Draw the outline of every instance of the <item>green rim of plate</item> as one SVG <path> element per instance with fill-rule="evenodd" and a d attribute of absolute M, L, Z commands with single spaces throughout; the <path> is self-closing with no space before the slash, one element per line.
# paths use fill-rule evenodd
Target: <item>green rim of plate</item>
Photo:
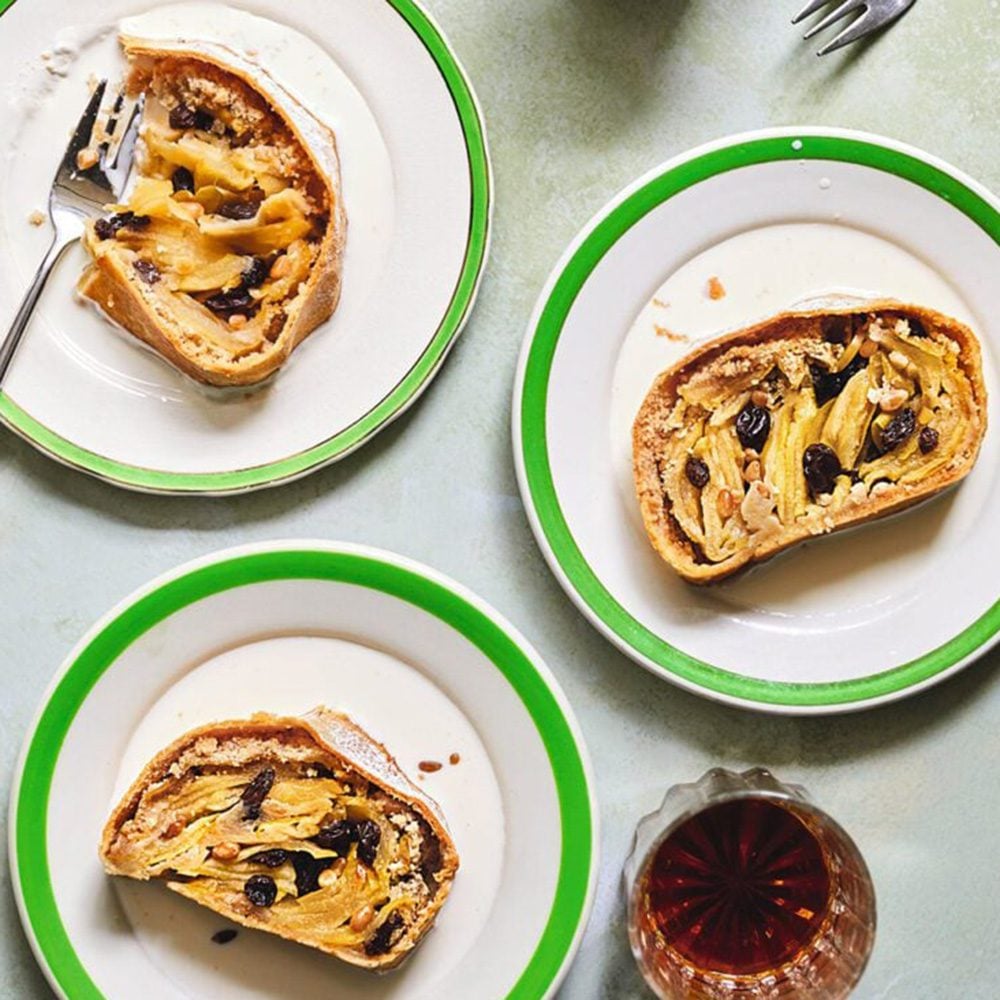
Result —
<path fill-rule="evenodd" d="M 93 686 L 126 649 L 155 625 L 187 606 L 226 590 L 264 582 L 307 579 L 347 583 L 386 593 L 431 614 L 455 629 L 487 656 L 515 690 L 532 719 L 548 754 L 559 801 L 562 843 L 557 885 L 548 921 L 533 955 L 506 1000 L 538 1000 L 560 976 L 587 911 L 592 870 L 594 821 L 586 769 L 573 731 L 554 693 L 526 653 L 501 625 L 450 588 L 401 565 L 357 553 L 292 548 L 236 556 L 190 570 L 142 595 L 105 625 L 74 658 L 47 699 L 25 755 L 13 818 L 13 869 L 23 901 L 22 911 L 51 982 L 72 1000 L 105 1000 L 76 953 L 62 920 L 53 891 L 47 849 L 47 822 L 53 776 L 66 735 Z"/>
<path fill-rule="evenodd" d="M 144 491 L 174 493 L 222 493 L 246 491 L 296 478 L 343 457 L 366 441 L 400 414 L 428 385 L 464 325 L 473 304 L 487 255 L 492 186 L 484 125 L 470 83 L 444 36 L 427 14 L 414 0 L 386 0 L 416 33 L 435 62 L 451 94 L 466 142 L 471 186 L 470 220 L 465 258 L 448 309 L 428 346 L 402 380 L 377 404 L 353 424 L 319 444 L 275 462 L 228 472 L 212 473 L 174 473 L 118 462 L 83 448 L 50 430 L 4 394 L 0 395 L 0 420 L 30 443 L 57 460 L 115 484 Z M 0 15 L 11 7 L 16 0 L 0 0 Z"/>
<path fill-rule="evenodd" d="M 885 697 L 931 679 L 976 653 L 1000 632 L 1000 601 L 950 641 L 918 658 L 886 671 L 848 681 L 815 683 L 779 682 L 750 678 L 688 655 L 645 627 L 618 602 L 590 567 L 571 533 L 558 498 L 549 461 L 546 414 L 549 378 L 559 338 L 575 299 L 603 257 L 626 232 L 652 210 L 674 196 L 714 176 L 745 167 L 784 160 L 829 160 L 853 163 L 898 176 L 943 198 L 1000 244 L 1000 213 L 995 205 L 951 173 L 919 157 L 872 141 L 807 131 L 760 138 L 747 137 L 670 166 L 601 215 L 556 278 L 532 334 L 521 382 L 519 443 L 528 495 L 524 499 L 533 506 L 544 544 L 566 578 L 568 588 L 588 612 L 622 646 L 648 663 L 686 684 L 746 702 L 777 706 L 816 707 L 841 705 Z"/>

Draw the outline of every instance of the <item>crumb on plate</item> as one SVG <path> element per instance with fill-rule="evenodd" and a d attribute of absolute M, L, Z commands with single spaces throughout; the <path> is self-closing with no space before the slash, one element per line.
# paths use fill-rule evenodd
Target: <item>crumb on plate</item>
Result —
<path fill-rule="evenodd" d="M 707 290 L 708 297 L 714 301 L 720 300 L 726 296 L 726 290 L 717 276 L 713 275 L 708 279 Z"/>
<path fill-rule="evenodd" d="M 663 337 L 672 342 L 689 342 L 689 337 L 683 334 L 680 334 L 658 324 L 654 324 L 654 329 L 657 336 Z"/>

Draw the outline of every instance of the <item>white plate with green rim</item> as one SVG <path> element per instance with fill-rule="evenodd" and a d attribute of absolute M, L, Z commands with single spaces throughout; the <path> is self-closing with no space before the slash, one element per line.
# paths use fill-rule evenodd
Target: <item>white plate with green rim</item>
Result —
<path fill-rule="evenodd" d="M 1000 628 L 1000 573 L 981 555 L 1000 548 L 1000 524 L 991 512 L 1000 484 L 997 354 L 1000 343 L 1000 202 L 984 187 L 932 156 L 887 139 L 843 130 L 807 128 L 758 131 L 702 146 L 656 169 L 622 192 L 591 221 L 559 262 L 540 297 L 520 357 L 513 410 L 514 449 L 521 492 L 539 545 L 562 586 L 590 621 L 623 651 L 655 674 L 717 700 L 781 713 L 824 713 L 872 706 L 927 687 L 962 668 L 996 642 Z M 935 306 L 972 324 L 983 344 L 991 423 L 976 469 L 960 487 L 906 514 L 804 545 L 722 585 L 699 589 L 683 584 L 648 545 L 631 487 L 630 424 L 654 377 L 699 341 L 819 296 L 870 298 L 876 294 Z"/>
<path fill-rule="evenodd" d="M 52 458 L 121 486 L 144 491 L 217 494 L 250 490 L 294 479 L 349 454 L 411 405 L 435 375 L 471 311 L 487 256 L 493 186 L 483 120 L 470 82 L 440 29 L 415 0 L 254 0 L 246 9 L 200 1 L 155 7 L 129 0 L 87 6 L 60 0 L 0 1 L 0 54 L 11 99 L 0 108 L 0 124 L 13 152 L 0 162 L 0 182 L 6 195 L 0 213 L 0 328 L 5 329 L 51 238 L 48 225 L 32 226 L 28 216 L 47 205 L 48 190 L 63 144 L 88 97 L 88 78 L 120 74 L 116 27 L 128 16 L 131 30 L 149 37 L 219 39 L 250 56 L 336 131 L 349 227 L 341 302 L 334 316 L 303 343 L 273 379 L 253 392 L 207 389 L 182 375 L 75 299 L 73 288 L 87 260 L 81 247 L 70 247 L 51 279 L 0 396 L 0 420 Z"/>
<path fill-rule="evenodd" d="M 139 982 L 146 1000 L 175 1000 L 180 997 L 375 1000 L 534 1000 L 554 994 L 579 944 L 591 903 L 597 867 L 597 815 L 587 754 L 571 710 L 549 671 L 525 640 L 483 601 L 438 573 L 400 557 L 360 546 L 288 541 L 228 550 L 180 567 L 133 594 L 102 618 L 70 654 L 50 688 L 27 737 L 11 794 L 10 863 L 21 918 L 39 962 L 58 995 L 75 1000 L 132 1000 Z M 96 854 L 100 832 L 114 802 L 150 757 L 182 732 L 211 720 L 244 717 L 257 710 L 296 714 L 322 703 L 345 711 L 381 741 L 442 807 L 461 858 L 461 870 L 432 932 L 400 970 L 384 976 L 370 975 L 308 948 L 244 929 L 225 947 L 210 940 L 227 922 L 161 886 L 105 876 Z M 422 759 L 443 762 L 442 770 L 426 775 L 416 767 Z"/>

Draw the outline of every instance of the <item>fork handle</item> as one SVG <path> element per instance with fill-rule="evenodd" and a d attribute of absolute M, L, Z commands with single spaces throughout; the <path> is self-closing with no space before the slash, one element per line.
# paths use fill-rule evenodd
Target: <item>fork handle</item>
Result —
<path fill-rule="evenodd" d="M 17 313 L 6 335 L 0 343 L 0 387 L 4 383 L 8 370 L 19 345 L 28 326 L 34 309 L 55 264 L 67 246 L 78 237 L 74 235 L 67 237 L 57 233 L 36 272 L 30 286 L 25 294 Z"/>

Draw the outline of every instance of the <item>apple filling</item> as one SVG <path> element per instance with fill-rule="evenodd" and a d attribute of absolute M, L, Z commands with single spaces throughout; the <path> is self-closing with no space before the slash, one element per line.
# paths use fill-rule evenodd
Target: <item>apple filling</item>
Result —
<path fill-rule="evenodd" d="M 326 192 L 305 156 L 283 126 L 261 115 L 239 115 L 205 105 L 194 109 L 161 86 L 158 92 L 147 91 L 137 164 L 138 177 L 125 203 L 109 206 L 110 216 L 93 222 L 87 237 L 92 254 L 116 253 L 143 286 L 143 296 L 155 309 L 166 311 L 209 356 L 235 360 L 266 348 L 278 339 L 285 324 L 288 304 L 295 299 L 316 261 L 329 213 Z"/>
<path fill-rule="evenodd" d="M 870 499 L 911 490 L 960 460 L 972 427 L 976 427 L 975 400 L 960 362 L 960 345 L 938 330 L 929 330 L 915 317 L 886 312 L 869 315 L 838 315 L 810 320 L 815 329 L 795 341 L 767 341 L 753 348 L 735 347 L 719 356 L 710 367 L 694 372 L 678 389 L 656 460 L 666 509 L 690 543 L 697 562 L 721 563 L 749 549 L 770 548 L 792 533 L 820 534 L 845 521 L 836 515 L 852 510 L 861 516 Z"/>
<path fill-rule="evenodd" d="M 128 874 L 141 878 L 165 878 L 174 890 L 204 905 L 241 914 L 284 936 L 299 939 L 307 935 L 322 949 L 360 948 L 370 957 L 388 952 L 404 933 L 409 921 L 436 892 L 431 842 L 423 821 L 408 808 L 351 772 L 336 772 L 316 762 L 266 762 L 258 760 L 241 767 L 173 767 L 163 780 L 147 788 L 110 849 L 130 858 Z"/>

